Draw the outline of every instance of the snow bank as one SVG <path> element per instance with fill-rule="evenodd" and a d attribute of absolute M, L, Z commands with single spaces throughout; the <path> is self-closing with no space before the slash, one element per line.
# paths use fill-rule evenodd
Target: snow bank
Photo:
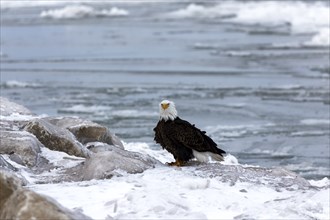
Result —
<path fill-rule="evenodd" d="M 131 175 L 124 173 L 109 180 L 95 180 L 72 183 L 42 184 L 34 184 L 27 186 L 32 190 L 52 197 L 66 207 L 77 210 L 81 210 L 85 214 L 95 219 L 104 219 L 108 218 L 121 219 L 236 219 L 248 218 L 259 219 L 265 218 L 280 219 L 302 219 L 307 218 L 325 219 L 329 217 L 329 202 L 330 184 L 328 178 L 318 181 L 309 181 L 312 186 L 300 188 L 275 187 L 267 183 L 273 181 L 272 178 L 264 179 L 262 173 L 258 174 L 260 168 L 255 168 L 255 177 L 249 181 L 242 181 L 238 178 L 236 182 L 222 181 L 221 173 L 211 175 L 211 171 L 204 172 L 208 165 L 193 165 L 184 167 L 179 167 L 158 166 L 143 173 Z M 153 150 L 145 143 L 125 143 L 125 149 L 135 151 L 152 156 L 163 162 L 172 161 L 172 156 L 164 150 Z M 234 157 L 229 155 L 223 164 L 232 164 Z M 282 171 L 274 170 L 275 176 Z M 57 156 L 51 156 L 53 161 Z M 43 153 L 52 154 L 48 151 Z M 282 181 L 274 179 L 274 181 Z"/>
<path fill-rule="evenodd" d="M 146 171 L 142 174 L 128 175 L 107 180 L 93 180 L 88 182 L 36 185 L 29 186 L 35 191 L 52 197 L 65 206 L 72 209 L 82 209 L 83 213 L 95 219 L 104 219 L 110 216 L 116 219 L 222 219 L 246 218 L 299 219 L 308 217 L 319 219 L 326 219 L 329 215 L 329 187 L 318 190 L 310 190 L 278 191 L 272 188 L 248 183 L 238 183 L 232 186 L 228 183 L 224 183 L 212 178 L 204 178 L 196 176 L 192 167 L 179 168 L 165 167 L 158 168 Z"/>

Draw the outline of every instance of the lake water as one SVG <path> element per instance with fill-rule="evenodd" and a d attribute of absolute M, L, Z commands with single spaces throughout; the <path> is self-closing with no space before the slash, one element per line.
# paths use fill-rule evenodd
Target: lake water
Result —
<path fill-rule="evenodd" d="M 126 142 L 137 142 L 146 143 L 153 148 L 160 148 L 153 141 L 153 128 L 158 120 L 158 103 L 165 98 L 175 102 L 180 116 L 204 130 L 225 150 L 236 157 L 240 163 L 269 167 L 282 166 L 298 173 L 307 178 L 318 179 L 330 176 L 329 147 L 330 124 L 329 117 L 330 104 L 329 81 L 330 72 L 329 55 L 329 1 L 160 1 L 99 1 L 92 3 L 57 1 L 14 1 L 6 0 L 1 2 L 1 95 L 26 106 L 37 114 L 56 115 L 75 115 L 86 118 L 107 126 Z"/>

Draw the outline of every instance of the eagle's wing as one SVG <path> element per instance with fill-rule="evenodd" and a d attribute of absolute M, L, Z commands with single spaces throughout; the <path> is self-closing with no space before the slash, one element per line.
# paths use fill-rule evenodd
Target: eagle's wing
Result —
<path fill-rule="evenodd" d="M 190 148 L 194 150 L 202 152 L 209 151 L 213 152 L 215 151 L 214 146 L 216 149 L 216 144 L 208 137 L 206 136 L 204 132 L 200 130 L 193 125 L 192 125 L 188 122 L 181 119 L 178 119 L 169 124 L 170 125 L 166 127 L 166 132 L 168 137 L 169 137 L 175 141 L 178 142 L 186 147 Z M 208 143 L 209 142 L 205 140 L 205 137 L 209 138 L 212 142 L 212 144 Z"/>
<path fill-rule="evenodd" d="M 153 129 L 155 133 L 154 141 L 157 143 L 159 143 L 163 148 L 165 147 L 164 144 L 164 140 L 163 142 L 162 137 L 160 131 L 159 132 L 160 127 L 160 123 L 159 121 L 154 129 Z"/>

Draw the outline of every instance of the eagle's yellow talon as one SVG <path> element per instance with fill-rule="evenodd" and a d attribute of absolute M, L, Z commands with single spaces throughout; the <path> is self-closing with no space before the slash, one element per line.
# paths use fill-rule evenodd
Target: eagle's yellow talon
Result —
<path fill-rule="evenodd" d="M 167 162 L 166 164 L 170 166 L 178 166 L 179 167 L 184 165 L 186 163 L 183 161 L 177 160 L 174 162 Z"/>

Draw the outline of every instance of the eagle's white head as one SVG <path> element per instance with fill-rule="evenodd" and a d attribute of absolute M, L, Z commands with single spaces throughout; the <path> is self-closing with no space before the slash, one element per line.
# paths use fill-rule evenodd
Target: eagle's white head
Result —
<path fill-rule="evenodd" d="M 166 121 L 171 120 L 173 121 L 177 116 L 177 110 L 176 110 L 174 102 L 168 100 L 164 100 L 159 104 L 160 114 L 160 120 L 162 120 L 162 119 Z"/>

